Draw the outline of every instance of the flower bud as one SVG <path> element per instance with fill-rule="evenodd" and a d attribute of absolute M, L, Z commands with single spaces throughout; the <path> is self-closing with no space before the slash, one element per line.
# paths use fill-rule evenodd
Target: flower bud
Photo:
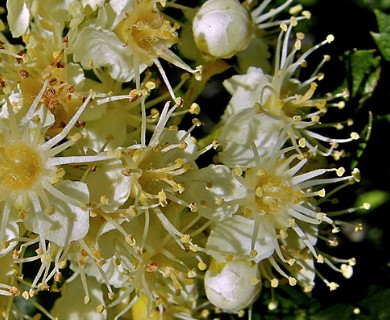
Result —
<path fill-rule="evenodd" d="M 257 264 L 247 260 L 234 260 L 223 263 L 212 261 L 209 268 L 206 272 L 205 277 L 205 288 L 207 297 L 212 304 L 226 312 L 237 312 L 250 306 L 259 295 L 261 288 L 260 273 Z"/>
<path fill-rule="evenodd" d="M 193 31 L 195 43 L 199 50 L 207 56 L 211 56 L 215 58 L 231 58 L 234 54 L 247 48 L 251 39 L 253 32 L 253 26 L 251 16 L 248 10 L 237 0 L 209 0 L 204 3 L 195 16 L 193 22 Z"/>

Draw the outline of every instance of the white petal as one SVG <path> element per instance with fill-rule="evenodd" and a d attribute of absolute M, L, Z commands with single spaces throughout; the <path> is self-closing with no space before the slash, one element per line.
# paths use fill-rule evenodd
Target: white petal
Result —
<path fill-rule="evenodd" d="M 86 7 L 88 4 L 92 9 L 94 11 L 99 7 L 103 6 L 103 5 L 105 2 L 105 0 L 81 0 L 83 7 Z"/>
<path fill-rule="evenodd" d="M 227 108 L 228 114 L 234 114 L 246 109 L 250 108 L 254 108 L 255 103 L 259 101 L 260 95 L 262 92 L 265 85 L 269 85 L 270 83 L 268 76 L 264 74 L 262 69 L 253 67 L 249 67 L 247 74 L 241 75 L 236 75 L 228 79 L 223 81 L 223 84 L 226 89 L 232 96 L 232 97 Z M 266 90 L 267 93 L 270 90 Z"/>
<path fill-rule="evenodd" d="M 230 218 L 215 224 L 210 233 L 206 247 L 210 252 L 211 256 L 218 261 L 225 261 L 226 255 L 232 255 L 236 257 L 249 258 L 252 250 L 251 247 L 252 237 L 255 221 L 241 216 L 234 216 Z M 259 262 L 271 256 L 274 252 L 274 248 L 271 237 L 260 224 L 254 248 L 257 252 L 257 254 L 252 260 L 258 263 Z"/>
<path fill-rule="evenodd" d="M 84 139 L 79 142 L 77 147 L 82 146 L 86 152 L 90 148 L 91 149 L 99 153 L 104 145 L 108 149 L 114 149 L 124 145 L 126 140 L 126 117 L 127 113 L 125 110 L 117 108 L 107 108 L 106 110 L 99 119 L 88 121 L 88 125 L 84 129 L 84 133 L 88 134 L 88 139 Z M 99 114 L 102 109 L 99 106 L 87 111 L 93 111 Z M 90 116 L 93 112 L 89 112 L 86 116 Z M 83 121 L 86 118 L 82 117 Z"/>
<path fill-rule="evenodd" d="M 40 233 L 42 231 L 37 224 L 41 223 L 45 239 L 54 242 L 60 246 L 65 246 L 72 241 L 81 239 L 87 234 L 89 227 L 89 210 L 79 207 L 83 204 L 89 204 L 89 194 L 87 185 L 81 182 L 71 181 L 63 181 L 54 186 L 57 191 L 71 198 L 75 202 L 81 204 L 77 205 L 67 202 L 63 199 L 60 199 L 47 192 L 47 196 L 54 211 L 48 214 L 42 213 L 41 215 L 45 218 L 40 222 L 32 211 L 24 221 L 26 228 L 36 233 Z"/>
<path fill-rule="evenodd" d="M 50 313 L 56 318 L 64 320 L 77 320 L 81 319 L 90 320 L 102 320 L 107 319 L 107 313 L 105 310 L 101 313 L 97 312 L 96 309 L 99 305 L 104 305 L 104 293 L 100 284 L 92 277 L 87 277 L 87 283 L 91 300 L 89 303 L 85 304 L 84 299 L 85 295 L 81 280 L 77 278 L 71 282 L 64 284 L 61 288 L 61 297 L 57 299 Z"/>
<path fill-rule="evenodd" d="M 105 212 L 113 212 L 123 205 L 130 195 L 131 185 L 133 178 L 130 176 L 126 176 L 122 174 L 123 166 L 120 161 L 114 161 L 97 166 L 95 170 L 89 173 L 85 181 L 89 186 L 91 202 L 100 204 L 100 208 Z M 102 195 L 107 200 L 106 204 L 100 202 Z"/>
<path fill-rule="evenodd" d="M 16 221 L 16 219 L 9 219 L 9 221 L 4 233 L 5 233 L 5 236 L 1 236 L 2 244 L 3 242 L 4 241 L 14 239 L 19 237 L 19 225 Z M 14 241 L 9 243 L 9 244 L 5 249 L 4 245 L 0 245 L 0 257 L 2 257 L 8 253 L 16 247 L 14 246 L 19 245 L 17 241 Z M 15 214 L 15 210 L 11 210 L 10 217 L 14 216 Z"/>
<path fill-rule="evenodd" d="M 256 114 L 254 108 L 243 110 L 237 114 L 230 116 L 224 125 L 218 140 L 223 148 L 223 151 L 219 153 L 219 158 L 221 162 L 229 166 L 249 166 L 254 165 L 254 160 L 255 156 L 253 150 L 253 145 L 256 146 L 260 157 L 263 151 L 274 147 L 277 143 L 281 145 L 278 140 L 284 124 L 283 122 L 271 118 L 264 114 Z"/>
<path fill-rule="evenodd" d="M 9 24 L 12 35 L 15 38 L 19 37 L 27 33 L 29 25 L 30 19 L 30 12 L 25 1 L 17 0 L 13 0 L 11 1 L 7 1 L 6 5 L 8 13 L 7 20 Z"/>
<path fill-rule="evenodd" d="M 69 49 L 73 53 L 75 62 L 80 62 L 85 69 L 90 69 L 94 68 L 107 67 L 110 76 L 119 81 L 125 82 L 130 81 L 134 78 L 134 71 L 131 51 L 118 39 L 114 33 L 107 30 L 97 30 L 92 27 L 84 27 L 78 34 L 73 46 Z M 142 65 L 140 72 L 144 70 L 146 66 Z"/>
<path fill-rule="evenodd" d="M 182 177 L 185 190 L 181 197 L 181 198 L 190 203 L 195 203 L 197 207 L 197 212 L 209 219 L 219 221 L 234 214 L 238 208 L 237 204 L 231 202 L 237 199 L 245 197 L 246 193 L 245 189 L 234 177 L 231 171 L 228 167 L 221 165 L 210 165 L 208 167 L 193 171 L 189 174 L 187 174 Z"/>

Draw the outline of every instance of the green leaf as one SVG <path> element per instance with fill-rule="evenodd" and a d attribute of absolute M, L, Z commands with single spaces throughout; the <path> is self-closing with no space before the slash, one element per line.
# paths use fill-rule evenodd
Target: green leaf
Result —
<path fill-rule="evenodd" d="M 346 304 L 335 304 L 331 306 L 323 309 L 322 309 L 315 314 L 310 317 L 310 320 L 335 320 L 333 319 L 342 320 L 349 320 L 353 318 L 354 312 L 353 314 L 354 308 L 354 307 L 350 305 Z"/>
<path fill-rule="evenodd" d="M 354 159 L 351 162 L 351 168 L 355 168 L 356 167 L 358 163 L 358 159 L 362 156 L 367 146 L 369 139 L 371 135 L 372 129 L 373 120 L 373 116 L 372 112 L 369 112 L 369 117 L 367 125 L 364 128 L 360 134 L 360 142 L 356 151 L 356 155 Z"/>
<path fill-rule="evenodd" d="M 378 118 L 377 116 L 378 120 L 384 120 L 390 122 L 390 114 L 388 114 L 383 116 L 379 115 Z"/>
<path fill-rule="evenodd" d="M 386 10 L 390 8 L 390 0 L 353 0 L 353 2 L 366 9 L 369 10 L 375 9 Z"/>
<path fill-rule="evenodd" d="M 390 196 L 389 192 L 382 190 L 372 190 L 372 191 L 364 193 L 357 198 L 356 203 L 355 202 L 356 207 L 362 207 L 364 203 L 366 203 L 370 204 L 370 209 L 368 210 L 362 209 L 357 212 L 362 213 L 367 213 L 372 210 L 382 205 L 383 205 L 390 200 Z"/>
<path fill-rule="evenodd" d="M 374 12 L 376 16 L 377 21 L 379 30 L 379 33 L 370 32 L 379 49 L 383 57 L 388 61 L 390 61 L 390 15 L 384 13 L 378 10 L 374 10 Z"/>
<path fill-rule="evenodd" d="M 348 82 L 348 86 L 351 98 L 359 100 L 360 104 L 370 97 L 374 90 L 379 80 L 381 68 L 380 67 L 380 56 L 375 55 L 375 50 L 354 50 L 352 51 L 347 51 L 343 57 L 345 62 L 347 73 L 349 75 Z"/>
<path fill-rule="evenodd" d="M 390 288 L 386 288 L 379 286 L 372 285 L 369 289 L 368 293 L 366 297 L 359 305 L 361 310 L 361 314 L 359 315 L 358 319 L 365 320 L 371 320 L 390 319 L 390 310 L 389 306 L 390 296 Z"/>

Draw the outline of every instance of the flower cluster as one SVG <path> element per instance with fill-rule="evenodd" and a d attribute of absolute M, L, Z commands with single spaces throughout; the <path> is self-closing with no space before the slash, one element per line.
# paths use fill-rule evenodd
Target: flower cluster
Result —
<path fill-rule="evenodd" d="M 281 285 L 300 286 L 305 293 L 312 291 L 318 278 L 334 291 L 339 285 L 319 272 L 318 264 L 325 264 L 346 278 L 352 277 L 355 258 L 336 258 L 323 251 L 321 240 L 330 242 L 342 223 L 337 217 L 356 208 L 331 211 L 338 190 L 360 181 L 359 169 L 353 167 L 350 173 L 341 165 L 347 160 L 342 146 L 359 139 L 359 135 L 339 123 L 328 123 L 326 115 L 331 110 L 337 114 L 345 93 L 319 96 L 315 89 L 324 76 L 320 71 L 328 56 L 311 69 L 310 58 L 334 40 L 331 34 L 318 44 L 311 44 L 302 32 L 295 32 L 297 25 L 310 18 L 310 13 L 289 0 L 279 7 L 272 6 L 271 1 L 208 0 L 191 8 L 174 0 L 57 0 L 8 0 L 0 37 L 0 213 L 0 259 L 2 271 L 0 279 L 0 317 L 8 320 L 41 314 L 49 319 L 208 319 L 221 312 L 250 317 L 252 306 L 264 290 L 274 290 Z M 198 98 L 212 78 L 219 78 L 230 96 L 229 102 L 212 130 L 199 136 L 202 113 Z M 299 71 L 306 66 L 314 72 L 303 78 Z M 50 304 L 41 303 L 40 296 L 50 293 Z M 338 130 L 332 138 L 326 129 L 333 126 Z M 277 301 L 271 300 L 269 308 L 275 308 Z"/>

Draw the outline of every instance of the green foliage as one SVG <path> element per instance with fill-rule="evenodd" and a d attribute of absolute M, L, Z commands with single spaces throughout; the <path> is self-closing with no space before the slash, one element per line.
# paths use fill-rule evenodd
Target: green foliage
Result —
<path fill-rule="evenodd" d="M 381 53 L 386 60 L 386 61 L 390 61 L 390 15 L 384 13 L 379 10 L 375 9 L 377 10 L 374 10 L 376 17 L 378 25 L 379 31 L 379 33 L 370 32 L 377 45 Z"/>
<path fill-rule="evenodd" d="M 365 203 L 369 203 L 370 205 L 370 209 L 368 210 L 363 210 L 363 209 L 358 211 L 359 213 L 366 214 L 371 211 L 385 204 L 385 203 L 389 201 L 390 197 L 389 193 L 387 191 L 383 190 L 371 190 L 373 191 L 367 192 L 359 196 L 356 201 L 356 205 L 357 207 L 361 206 Z"/>
<path fill-rule="evenodd" d="M 386 10 L 390 8 L 390 0 L 356 0 L 355 2 L 360 6 L 365 8 L 370 9 Z"/>
<path fill-rule="evenodd" d="M 347 51 L 341 59 L 344 64 L 346 72 L 346 77 L 344 87 L 348 88 L 349 94 L 349 104 L 354 106 L 354 110 L 358 111 L 362 108 L 364 104 L 372 95 L 379 82 L 381 71 L 381 57 L 377 55 L 376 50 L 350 50 L 352 51 Z M 360 134 L 359 143 L 353 156 L 353 161 L 350 163 L 352 168 L 356 167 L 358 163 L 358 159 L 362 156 L 371 135 L 374 117 L 371 111 L 363 115 L 367 117 L 367 122 Z"/>
<path fill-rule="evenodd" d="M 389 306 L 390 296 L 390 288 L 386 288 L 381 286 L 372 285 L 369 289 L 366 297 L 359 303 L 361 312 L 358 319 L 361 320 L 381 320 L 390 319 L 390 310 Z"/>
<path fill-rule="evenodd" d="M 379 80 L 381 69 L 380 62 L 381 58 L 377 55 L 375 50 L 354 50 L 346 52 L 343 58 L 346 67 L 348 87 L 350 92 L 351 99 L 358 100 L 361 105 L 365 100 L 371 96 Z"/>

